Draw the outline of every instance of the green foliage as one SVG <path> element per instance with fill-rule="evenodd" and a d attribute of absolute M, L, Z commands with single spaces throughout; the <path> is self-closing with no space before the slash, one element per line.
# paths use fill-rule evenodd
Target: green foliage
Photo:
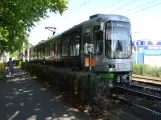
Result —
<path fill-rule="evenodd" d="M 153 66 L 146 64 L 134 64 L 133 73 L 133 74 L 142 75 L 151 76 L 156 77 L 160 77 L 161 73 L 161 67 L 157 66 Z"/>
<path fill-rule="evenodd" d="M 106 110 L 110 104 L 110 101 L 107 99 L 108 89 L 107 87 L 108 81 L 107 79 L 100 79 L 96 74 L 92 73 L 91 76 L 91 83 L 89 80 L 89 73 L 84 71 L 78 72 L 72 71 L 69 69 L 56 68 L 54 67 L 37 64 L 28 62 L 21 62 L 21 68 L 35 76 L 36 76 L 37 79 L 42 81 L 45 83 L 49 83 L 46 85 L 51 85 L 51 88 L 56 88 L 61 92 L 69 97 L 73 99 L 73 98 L 77 98 L 77 102 L 85 104 L 87 104 L 87 100 L 89 100 L 90 103 L 91 101 L 91 106 L 97 114 L 97 115 L 102 113 L 105 114 L 106 112 Z M 91 110 L 90 108 L 88 109 Z M 91 95 L 90 93 L 91 91 Z"/>
<path fill-rule="evenodd" d="M 19 51 L 17 50 L 15 51 L 8 56 L 15 57 L 15 59 L 19 59 Z"/>
<path fill-rule="evenodd" d="M 21 64 L 21 68 L 26 71 L 29 72 L 34 76 L 35 76 L 42 81 L 46 83 L 48 83 L 53 86 L 55 86 L 55 88 L 59 89 L 59 91 L 68 93 L 73 96 L 78 96 L 78 99 L 82 101 L 82 102 L 86 102 L 87 98 L 87 88 L 88 74 L 85 72 L 74 72 L 70 70 L 66 69 L 57 68 L 49 66 L 46 66 L 38 64 L 27 62 L 20 62 Z"/>
<path fill-rule="evenodd" d="M 21 48 L 22 44 L 22 40 L 25 42 L 29 41 L 28 40 L 28 35 L 29 37 L 28 30 L 30 33 L 30 29 L 36 25 L 34 25 L 37 21 L 38 23 L 41 19 L 42 18 L 44 19 L 48 17 L 48 13 L 53 12 L 62 14 L 67 8 L 68 1 L 66 0 L 1 0 L 0 5 L 0 49 L 1 51 L 6 50 L 13 52 L 14 51 Z"/>
<path fill-rule="evenodd" d="M 15 65 L 14 63 L 15 66 L 19 66 L 20 62 L 20 60 L 14 60 Z"/>
<path fill-rule="evenodd" d="M 134 64 L 133 67 L 133 74 L 134 74 L 140 75 L 141 73 L 142 68 L 141 70 L 142 67 L 142 64 Z"/>

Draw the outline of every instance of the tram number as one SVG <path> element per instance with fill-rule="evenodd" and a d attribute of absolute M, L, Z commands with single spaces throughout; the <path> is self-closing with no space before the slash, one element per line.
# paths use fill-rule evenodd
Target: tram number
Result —
<path fill-rule="evenodd" d="M 119 69 L 125 69 L 129 66 L 128 65 L 127 63 L 122 63 L 120 64 L 119 65 Z"/>

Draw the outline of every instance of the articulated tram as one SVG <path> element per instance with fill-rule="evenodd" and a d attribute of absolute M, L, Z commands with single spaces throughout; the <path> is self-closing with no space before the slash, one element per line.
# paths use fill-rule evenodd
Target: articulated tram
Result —
<path fill-rule="evenodd" d="M 130 20 L 126 16 L 111 14 L 97 14 L 89 17 L 89 20 L 83 22 L 77 25 L 76 25 L 60 34 L 56 35 L 49 39 L 45 41 L 43 41 L 36 45 L 30 48 L 30 55 L 29 60 L 33 62 L 37 62 L 51 65 L 69 67 L 72 69 L 76 68 L 81 70 L 83 69 L 87 69 L 85 59 L 89 57 L 88 46 L 89 44 L 93 44 L 94 48 L 92 55 L 92 57 L 94 64 L 92 67 L 92 71 L 98 73 L 105 78 L 109 79 L 113 79 L 118 82 L 125 81 L 130 82 L 133 68 L 132 55 L 132 46 L 131 27 Z"/>

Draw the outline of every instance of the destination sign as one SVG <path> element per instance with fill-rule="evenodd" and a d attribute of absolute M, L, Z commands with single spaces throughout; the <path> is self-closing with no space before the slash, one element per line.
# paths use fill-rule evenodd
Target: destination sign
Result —
<path fill-rule="evenodd" d="M 115 25 L 118 27 L 124 27 L 124 24 L 118 23 Z"/>
<path fill-rule="evenodd" d="M 106 23 L 106 27 L 110 27 L 123 28 L 130 28 L 130 23 L 126 22 L 114 21 L 109 21 Z"/>

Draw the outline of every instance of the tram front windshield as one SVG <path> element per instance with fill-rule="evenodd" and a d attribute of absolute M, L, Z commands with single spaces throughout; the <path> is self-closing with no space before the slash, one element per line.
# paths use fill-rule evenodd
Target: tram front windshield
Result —
<path fill-rule="evenodd" d="M 130 23 L 117 21 L 108 21 L 106 24 L 106 54 L 108 58 L 116 59 L 120 59 L 125 58 L 125 59 L 131 57 L 132 51 L 132 47 L 131 32 L 131 28 Z"/>

